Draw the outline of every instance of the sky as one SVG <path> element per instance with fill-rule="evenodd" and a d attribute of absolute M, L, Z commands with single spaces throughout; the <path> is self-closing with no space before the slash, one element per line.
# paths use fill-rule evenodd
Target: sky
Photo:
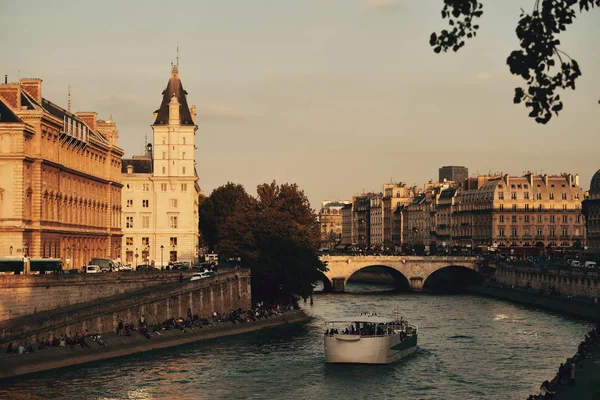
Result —
<path fill-rule="evenodd" d="M 512 104 L 514 89 L 523 82 L 510 74 L 505 58 L 519 46 L 514 32 L 521 9 L 532 10 L 533 0 L 485 1 L 478 35 L 457 53 L 435 54 L 428 43 L 431 32 L 447 28 L 447 21 L 441 19 L 442 0 L 263 0 L 129 1 L 1 0 L 0 5 L 0 72 L 13 81 L 26 77 L 43 78 L 43 97 L 66 108 L 70 84 L 72 111 L 97 111 L 101 120 L 113 116 L 119 131 L 119 143 L 128 157 L 143 153 L 144 143 L 152 141 L 152 113 L 159 107 L 179 45 L 179 71 L 190 105 L 197 105 L 196 159 L 200 185 L 206 195 L 227 182 L 242 183 L 250 194 L 256 194 L 256 186 L 264 182 L 297 183 L 317 211 L 322 200 L 346 200 L 364 191 L 380 192 L 384 183 L 399 182 L 420 186 L 432 179 L 437 180 L 439 166 L 465 165 L 471 175 L 500 172 L 518 176 L 525 171 L 552 174 L 567 172 L 580 175 L 580 185 L 587 190 L 592 175 L 600 168 L 599 150 L 600 118 L 600 8 L 580 15 L 561 37 L 562 49 L 579 62 L 583 75 L 576 81 L 577 90 L 560 93 L 565 109 L 546 126 L 535 123 L 524 106 Z"/>

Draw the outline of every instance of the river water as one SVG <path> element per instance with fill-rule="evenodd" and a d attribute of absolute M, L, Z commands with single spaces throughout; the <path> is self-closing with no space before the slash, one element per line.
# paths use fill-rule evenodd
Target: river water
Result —
<path fill-rule="evenodd" d="M 569 318 L 545 311 L 530 309 L 502 301 L 469 295 L 437 295 L 381 292 L 382 286 L 348 283 L 346 294 L 316 294 L 313 307 L 308 304 L 303 307 L 313 318 L 309 323 L 198 343 L 127 357 L 37 374 L 23 378 L 0 382 L 0 398 L 33 399 L 310 399 L 326 400 L 343 399 L 524 399 L 539 388 L 540 383 L 553 375 L 559 363 L 575 352 L 578 344 L 592 325 L 588 322 Z M 323 344 L 324 320 L 354 317 L 364 311 L 393 316 L 395 306 L 400 309 L 400 315 L 419 326 L 419 347 L 416 353 L 392 365 L 329 365 L 324 363 Z"/>

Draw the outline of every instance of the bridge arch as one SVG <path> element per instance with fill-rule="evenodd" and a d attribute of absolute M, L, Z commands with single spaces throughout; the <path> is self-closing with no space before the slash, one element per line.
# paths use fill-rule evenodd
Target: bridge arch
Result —
<path fill-rule="evenodd" d="M 478 271 L 479 260 L 475 257 L 395 256 L 324 256 L 320 259 L 327 263 L 328 270 L 325 275 L 331 283 L 333 292 L 343 292 L 347 281 L 350 277 L 358 271 L 370 266 L 382 266 L 391 271 L 396 282 L 403 282 L 399 275 L 401 275 L 408 281 L 410 290 L 418 292 L 422 290 L 425 282 L 435 271 L 448 267 L 461 267 Z"/>
<path fill-rule="evenodd" d="M 470 285 L 481 284 L 482 280 L 482 277 L 478 271 L 461 265 L 448 265 L 432 272 L 424 281 L 422 287 L 422 291 L 437 293 L 454 293 L 463 291 Z"/>
<path fill-rule="evenodd" d="M 369 274 L 371 275 L 371 279 L 375 282 L 384 282 L 385 275 L 389 275 L 393 279 L 393 283 L 396 287 L 396 290 L 403 291 L 410 291 L 410 283 L 408 278 L 400 271 L 392 266 L 379 264 L 373 265 L 366 265 L 358 269 L 347 278 L 345 284 L 354 277 L 360 274 L 366 275 L 366 278 L 369 279 Z M 376 268 L 380 271 L 375 271 L 374 268 Z"/>

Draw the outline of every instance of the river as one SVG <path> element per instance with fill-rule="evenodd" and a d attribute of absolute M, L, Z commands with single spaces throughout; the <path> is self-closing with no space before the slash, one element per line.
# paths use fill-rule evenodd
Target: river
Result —
<path fill-rule="evenodd" d="M 314 305 L 305 304 L 303 309 L 314 318 L 306 324 L 182 346 L 148 353 L 42 373 L 1 382 L 0 398 L 33 399 L 314 399 L 320 400 L 349 399 L 524 399 L 539 388 L 541 381 L 552 376 L 561 361 L 574 353 L 579 343 L 592 324 L 545 311 L 530 309 L 502 301 L 469 295 L 438 295 L 380 292 L 386 286 L 349 283 L 345 294 L 318 294 L 314 296 Z M 328 365 L 324 363 L 322 338 L 325 320 L 357 316 L 363 310 L 393 317 L 395 307 L 399 307 L 401 316 L 420 327 L 419 347 L 416 353 L 392 365 Z"/>

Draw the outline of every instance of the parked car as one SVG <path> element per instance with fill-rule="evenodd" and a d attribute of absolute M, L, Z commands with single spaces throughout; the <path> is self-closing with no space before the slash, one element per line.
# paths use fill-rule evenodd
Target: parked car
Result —
<path fill-rule="evenodd" d="M 88 273 L 101 273 L 102 271 L 100 266 L 96 265 L 87 265 L 86 268 L 85 272 Z"/>
<path fill-rule="evenodd" d="M 212 277 L 217 275 L 217 273 L 213 271 L 202 271 L 204 272 L 194 273 L 190 280 L 193 281 L 202 279 Z"/>
<path fill-rule="evenodd" d="M 585 261 L 585 265 L 584 263 L 585 268 L 596 268 L 596 262 L 592 261 Z"/>
<path fill-rule="evenodd" d="M 100 266 L 102 272 L 109 272 L 116 271 L 118 270 L 118 266 L 117 262 L 110 259 L 104 258 L 92 258 L 92 259 L 89 264 L 92 265 L 96 265 Z"/>
<path fill-rule="evenodd" d="M 155 271 L 159 269 L 149 264 L 148 264 L 141 264 L 136 267 L 136 271 Z"/>

